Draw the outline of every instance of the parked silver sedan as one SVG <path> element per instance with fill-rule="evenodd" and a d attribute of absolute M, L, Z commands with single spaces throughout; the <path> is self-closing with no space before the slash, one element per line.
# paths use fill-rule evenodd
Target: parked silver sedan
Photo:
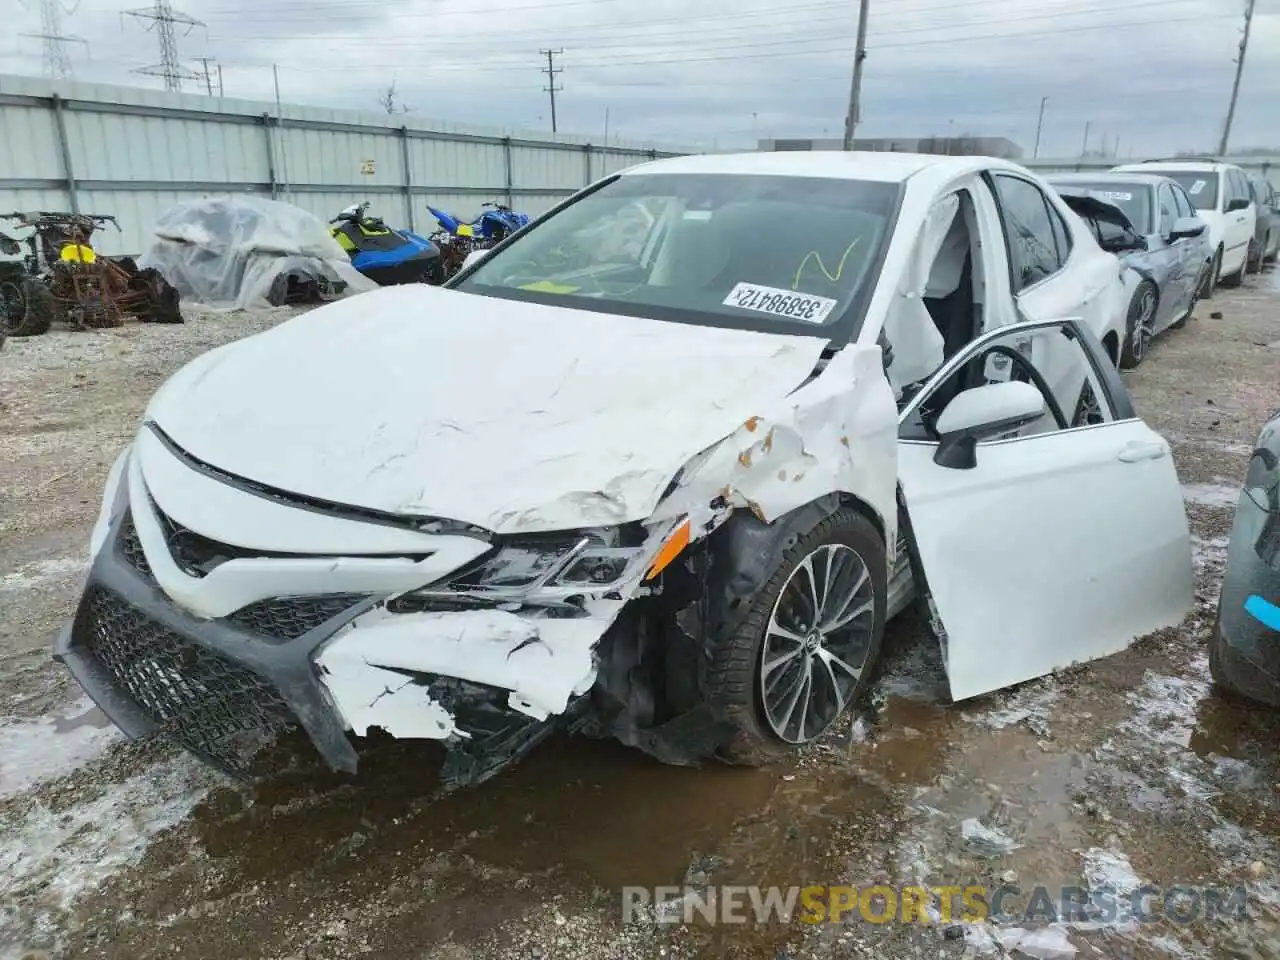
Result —
<path fill-rule="evenodd" d="M 1196 215 L 1194 206 L 1180 185 L 1167 177 L 1134 173 L 1057 174 L 1046 178 L 1079 216 L 1091 227 L 1103 248 L 1117 254 L 1132 270 L 1132 293 L 1127 318 L 1127 333 L 1119 361 L 1122 368 L 1136 367 L 1144 358 L 1151 338 L 1166 329 L 1183 327 L 1201 296 L 1213 294 L 1207 287 L 1211 280 L 1212 247 L 1207 236 L 1207 223 Z"/>

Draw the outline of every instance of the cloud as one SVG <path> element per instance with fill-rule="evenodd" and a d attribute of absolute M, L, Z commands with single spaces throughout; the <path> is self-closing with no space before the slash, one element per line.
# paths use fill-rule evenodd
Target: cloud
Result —
<path fill-rule="evenodd" d="M 273 99 L 272 64 L 278 64 L 282 100 L 376 111 L 376 98 L 394 78 L 401 99 L 418 116 L 504 127 L 550 128 L 544 49 L 557 49 L 557 119 L 561 131 L 604 136 L 607 112 L 610 137 L 748 148 L 758 136 L 839 136 L 848 94 L 858 4 L 845 0 L 555 0 L 186 0 L 178 6 L 207 26 L 177 32 L 183 63 L 197 69 L 196 56 L 214 57 L 221 67 L 227 96 Z M 1118 140 L 1120 156 L 1216 147 L 1231 85 L 1243 10 L 1220 0 L 946 0 L 872 0 L 859 135 L 903 137 L 954 134 L 1009 136 L 1030 151 L 1041 97 L 1047 97 L 1040 156 L 1078 154 L 1088 123 L 1091 149 Z M 90 41 L 90 57 L 70 47 L 77 79 L 160 86 L 160 80 L 130 72 L 159 60 L 159 43 L 144 21 L 121 17 L 114 0 L 85 0 L 61 27 Z M 1260 0 L 1231 143 L 1239 147 L 1274 144 L 1273 106 L 1280 95 L 1280 0 Z M 16 36 L 0 47 L 0 72 L 39 72 L 40 41 Z M 35 0 L 25 0 L 19 32 L 40 32 Z"/>

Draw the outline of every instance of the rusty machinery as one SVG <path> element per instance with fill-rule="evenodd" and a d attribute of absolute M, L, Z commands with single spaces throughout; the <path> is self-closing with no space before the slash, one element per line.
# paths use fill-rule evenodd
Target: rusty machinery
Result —
<path fill-rule="evenodd" d="M 108 223 L 120 229 L 113 216 L 49 212 L 31 213 L 13 213 L 0 216 L 32 231 L 22 242 L 0 234 L 0 253 L 19 254 L 24 243 L 28 251 L 22 261 L 0 262 L 0 327 L 11 336 L 26 336 L 44 333 L 55 319 L 76 330 L 119 326 L 127 314 L 146 322 L 182 323 L 178 292 L 154 269 L 139 270 L 132 258 L 99 256 L 89 242 L 95 230 Z"/>

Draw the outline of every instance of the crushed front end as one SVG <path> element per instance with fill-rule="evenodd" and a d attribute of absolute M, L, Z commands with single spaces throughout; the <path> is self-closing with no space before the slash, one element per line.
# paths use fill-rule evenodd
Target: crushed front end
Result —
<path fill-rule="evenodd" d="M 588 723 L 602 640 L 653 574 L 688 542 L 687 522 L 504 537 L 448 520 L 396 517 L 299 498 L 227 475 L 191 457 L 154 426 L 145 426 L 112 471 L 92 545 L 93 561 L 77 611 L 56 642 L 55 654 L 114 723 L 133 738 L 161 734 L 233 776 L 245 776 L 257 748 L 289 728 L 301 728 L 331 768 L 354 772 L 358 758 L 351 738 L 378 727 L 396 738 L 441 740 L 447 749 L 444 781 L 456 785 L 481 781 L 517 759 L 555 730 Z"/>

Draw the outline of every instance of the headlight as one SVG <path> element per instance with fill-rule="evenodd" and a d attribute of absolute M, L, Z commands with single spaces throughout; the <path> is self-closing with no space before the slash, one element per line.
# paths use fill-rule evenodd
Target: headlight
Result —
<path fill-rule="evenodd" d="M 638 579 L 652 579 L 681 552 L 690 541 L 690 523 L 684 519 L 651 532 L 638 525 L 509 538 L 476 565 L 448 579 L 405 594 L 388 604 L 391 612 L 409 612 L 429 607 L 436 603 L 481 602 L 555 607 L 568 605 L 570 598 L 607 595 Z"/>

